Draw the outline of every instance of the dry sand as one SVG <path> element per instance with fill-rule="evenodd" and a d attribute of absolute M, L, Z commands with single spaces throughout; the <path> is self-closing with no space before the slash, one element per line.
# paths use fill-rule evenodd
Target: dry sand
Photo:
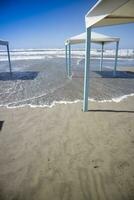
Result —
<path fill-rule="evenodd" d="M 51 109 L 47 108 L 32 108 L 28 107 L 12 109 L 0 108 L 0 121 L 4 121 L 3 126 L 0 132 L 0 200 L 130 200 L 134 199 L 134 97 L 131 97 L 119 103 L 91 103 L 91 108 L 96 110 L 85 113 L 81 112 L 82 103 L 62 105 L 57 105 Z M 101 108 L 102 111 L 97 110 Z"/>

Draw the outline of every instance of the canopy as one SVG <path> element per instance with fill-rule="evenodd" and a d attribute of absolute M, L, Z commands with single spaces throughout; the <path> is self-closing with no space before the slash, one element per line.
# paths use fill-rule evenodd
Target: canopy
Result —
<path fill-rule="evenodd" d="M 89 11 L 86 15 L 85 17 L 86 25 L 87 28 L 92 26 L 94 27 L 105 26 L 128 23 L 134 22 L 134 0 L 99 0 Z"/>
<path fill-rule="evenodd" d="M 8 45 L 8 41 L 4 41 L 0 39 L 0 45 Z"/>
<path fill-rule="evenodd" d="M 98 33 L 94 32 L 91 32 L 91 42 L 96 43 L 103 43 L 101 42 L 107 43 L 112 42 L 116 42 L 120 40 L 119 38 L 113 37 Z M 76 44 L 85 43 L 86 39 L 86 33 L 81 33 L 83 34 L 80 34 L 70 38 L 71 39 L 67 39 L 65 42 L 65 44 L 70 44 L 68 43 L 72 44 Z"/>

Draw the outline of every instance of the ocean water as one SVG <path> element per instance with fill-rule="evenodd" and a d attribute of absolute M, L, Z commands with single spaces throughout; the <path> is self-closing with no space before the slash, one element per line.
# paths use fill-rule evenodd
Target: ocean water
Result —
<path fill-rule="evenodd" d="M 8 64 L 4 59 L 0 61 L 0 105 L 3 106 L 12 107 L 29 105 L 34 106 L 39 106 L 52 105 L 56 102 L 72 102 L 84 99 L 83 98 L 83 83 L 84 61 L 84 57 L 82 54 L 74 55 L 72 57 L 72 69 L 73 75 L 72 79 L 68 79 L 66 75 L 65 63 L 65 59 L 64 54 L 59 52 L 49 51 L 49 53 L 38 55 L 35 51 L 31 58 L 26 56 L 32 56 L 26 53 L 25 51 L 25 55 L 16 55 L 16 59 L 12 59 L 11 55 L 12 65 L 12 76 L 10 76 Z M 122 72 L 117 71 L 117 77 L 114 79 L 113 74 L 114 58 L 108 58 L 104 59 L 104 65 L 102 74 L 99 71 L 99 62 L 100 62 L 98 58 L 92 58 L 91 62 L 90 81 L 90 97 L 92 100 L 101 101 L 110 100 L 128 95 L 134 94 L 134 74 L 126 71 L 132 70 L 130 69 L 134 67 L 134 59 L 120 58 L 118 62 L 118 66 L 125 70 Z M 27 57 L 27 60 L 23 57 Z"/>

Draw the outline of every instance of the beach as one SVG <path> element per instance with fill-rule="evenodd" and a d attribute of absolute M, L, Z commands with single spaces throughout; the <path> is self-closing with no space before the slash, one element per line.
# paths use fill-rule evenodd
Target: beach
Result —
<path fill-rule="evenodd" d="M 37 58 L 36 52 L 34 52 L 35 59 L 19 59 L 20 55 L 14 60 L 12 60 L 12 74 L 9 73 L 8 65 L 8 61 L 1 61 L 0 66 L 0 166 L 0 200 L 47 200 L 51 199 L 60 200 L 83 200 L 87 199 L 94 200 L 125 200 L 134 199 L 134 122 L 134 63 L 133 59 L 123 58 L 119 59 L 116 77 L 113 76 L 113 72 L 114 58 L 104 58 L 103 69 L 102 73 L 99 70 L 100 63 L 99 59 L 92 58 L 91 63 L 90 77 L 89 104 L 90 112 L 82 113 L 83 91 L 84 63 L 84 58 L 77 55 L 72 58 L 72 79 L 68 79 L 66 75 L 65 62 L 65 58 L 58 54 L 49 56 L 50 52 L 43 59 Z"/>
<path fill-rule="evenodd" d="M 134 199 L 134 125 L 133 121 L 134 117 L 134 97 L 129 97 L 118 103 L 106 103 L 90 102 L 90 112 L 84 113 L 81 111 L 82 107 L 82 103 L 62 104 L 57 104 L 52 108 L 32 108 L 28 106 L 21 108 L 15 108 L 9 109 L 5 107 L 0 107 L 0 120 L 3 124 L 0 133 L 0 199 L 32 200 L 34 199 L 43 200 L 54 199 L 83 200 L 87 199 L 96 200 L 100 199 L 103 200 L 107 199 L 110 200 Z"/>
<path fill-rule="evenodd" d="M 1 14 L 0 33 L 0 200 L 134 200 L 134 42 L 133 38 L 134 32 L 134 0 L 125 0 L 113 1 L 107 0 L 77 1 L 59 0 L 49 1 L 2 1 L 0 5 Z"/>

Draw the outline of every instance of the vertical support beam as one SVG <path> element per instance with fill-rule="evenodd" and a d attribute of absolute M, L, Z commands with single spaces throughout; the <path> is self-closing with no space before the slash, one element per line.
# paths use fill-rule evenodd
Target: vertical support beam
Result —
<path fill-rule="evenodd" d="M 10 73 L 12 73 L 11 63 L 10 56 L 9 48 L 9 44 L 7 44 L 7 51 L 8 55 L 9 67 Z"/>
<path fill-rule="evenodd" d="M 119 45 L 119 41 L 117 41 L 116 44 L 116 48 L 115 59 L 114 70 L 113 75 L 116 76 L 117 65 L 118 57 L 118 53 Z"/>
<path fill-rule="evenodd" d="M 68 68 L 68 77 L 70 78 L 72 74 L 71 65 L 71 44 L 70 43 L 68 44 L 69 50 L 69 55 Z"/>
<path fill-rule="evenodd" d="M 84 92 L 83 107 L 83 111 L 86 112 L 88 111 L 88 104 L 89 88 L 89 80 L 90 64 L 90 57 L 91 41 L 91 27 L 90 27 L 86 29 L 86 37 L 85 52 L 85 63 L 84 78 Z"/>
<path fill-rule="evenodd" d="M 104 47 L 104 42 L 102 42 L 101 57 L 100 62 L 100 70 L 102 73 L 103 60 Z"/>
<path fill-rule="evenodd" d="M 66 63 L 66 73 L 68 77 L 68 48 L 66 47 L 68 47 L 66 43 L 65 45 L 65 51 Z"/>

